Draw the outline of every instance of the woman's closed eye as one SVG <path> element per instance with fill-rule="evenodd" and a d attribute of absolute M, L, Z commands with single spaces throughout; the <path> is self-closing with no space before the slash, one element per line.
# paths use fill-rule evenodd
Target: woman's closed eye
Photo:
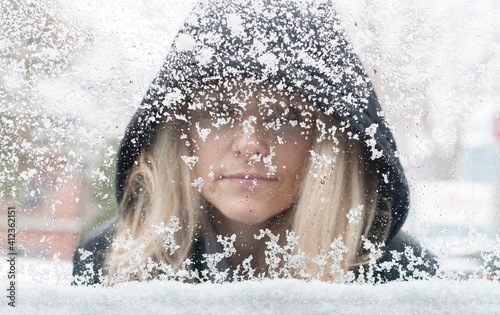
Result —
<path fill-rule="evenodd" d="M 314 114 L 308 111 L 302 111 L 301 109 L 293 107 L 287 107 L 279 113 L 269 111 L 267 115 L 263 117 L 263 124 L 266 129 L 270 131 L 283 132 L 288 131 L 292 129 L 309 129 L 314 119 Z"/>
<path fill-rule="evenodd" d="M 218 101 L 210 104 L 207 104 L 206 109 L 207 112 L 210 116 L 210 118 L 235 118 L 236 110 L 235 112 L 234 108 L 225 101 Z"/>
<path fill-rule="evenodd" d="M 284 123 L 291 122 L 293 121 L 298 122 L 301 118 L 301 111 L 295 108 L 286 108 L 284 112 L 280 115 L 280 120 Z"/>
<path fill-rule="evenodd" d="M 192 120 L 200 123 L 208 127 L 212 126 L 216 127 L 227 126 L 232 126 L 241 116 L 240 110 L 237 109 L 226 101 L 212 101 L 204 105 L 202 109 L 199 109 L 193 112 L 192 116 Z"/>

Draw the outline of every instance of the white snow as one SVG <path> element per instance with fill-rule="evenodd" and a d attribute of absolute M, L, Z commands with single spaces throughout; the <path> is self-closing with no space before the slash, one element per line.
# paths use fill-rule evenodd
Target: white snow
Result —
<path fill-rule="evenodd" d="M 484 280 L 457 281 L 440 279 L 425 281 L 395 282 L 381 285 L 359 284 L 331 284 L 319 282 L 304 282 L 296 280 L 273 280 L 218 284 L 207 283 L 194 285 L 171 281 L 156 281 L 145 283 L 125 283 L 110 287 L 78 287 L 70 285 L 71 264 L 67 262 L 56 262 L 29 260 L 20 260 L 16 266 L 19 270 L 18 280 L 16 284 L 16 314 L 92 314 L 98 313 L 129 314 L 188 314 L 217 314 L 224 313 L 239 314 L 243 313 L 284 314 L 288 313 L 297 314 L 356 314 L 360 313 L 381 314 L 393 313 L 434 314 L 452 313 L 469 314 L 496 314 L 500 308 L 500 282 Z M 13 313 L 5 298 L 0 305 L 0 314 Z M 1 257 L 0 264 L 2 283 L 6 274 L 7 266 L 5 257 Z"/>
<path fill-rule="evenodd" d="M 499 37 L 500 6 L 496 0 L 473 2 L 467 0 L 445 1 L 437 4 L 428 0 L 376 3 L 365 1 L 337 0 L 336 8 L 355 48 L 372 78 L 396 135 L 402 159 L 410 179 L 426 177 L 425 167 L 432 164 L 432 154 L 442 147 L 441 158 L 455 160 L 453 144 L 468 147 L 499 144 L 492 133 L 494 118 L 500 113 L 498 86 L 500 70 Z M 22 314 L 93 314 L 97 312 L 126 314 L 145 313 L 437 313 L 500 313 L 500 282 L 481 280 L 458 281 L 447 279 L 390 283 L 382 285 L 356 284 L 344 285 L 290 280 L 194 285 L 172 282 L 128 283 L 109 287 L 71 287 L 71 262 L 31 260 L 20 257 L 16 265 L 16 312 Z M 62 48 L 85 47 L 64 73 L 55 72 L 35 82 L 37 97 L 43 100 L 33 107 L 19 103 L 4 102 L 3 112 L 18 117 L 18 110 L 49 117 L 73 117 L 78 123 L 78 129 L 60 131 L 66 144 L 78 139 L 81 148 L 93 150 L 105 147 L 103 138 L 121 137 L 126 124 L 136 109 L 148 86 L 161 66 L 179 26 L 195 0 L 139 0 L 121 0 L 99 3 L 87 0 L 72 1 L 47 1 L 48 9 L 56 2 L 61 8 L 61 19 L 69 23 L 64 29 L 72 30 L 71 21 L 75 20 L 75 29 L 82 30 L 81 40 L 85 40 L 87 33 L 91 35 L 91 46 L 71 42 L 71 36 L 64 37 L 67 41 Z M 3 83 L 6 91 L 16 91 L 26 84 L 23 75 L 26 58 L 5 71 Z M 0 314 L 12 313 L 6 295 L 8 265 L 4 256 L 0 256 L 0 281 L 4 293 L 0 307 Z M 265 53 L 265 43 L 255 41 L 255 50 L 262 54 L 260 60 L 271 72 L 276 70 L 275 55 Z M 0 160 L 10 163 L 0 174 L 1 183 L 10 182 L 11 172 L 19 166 L 19 157 L 14 154 Z M 441 187 L 435 190 L 439 200 L 427 192 L 421 195 L 427 203 L 434 202 L 435 207 L 425 207 L 438 217 L 439 201 L 449 191 Z M 37 148 L 26 142 L 26 152 L 35 157 L 39 157 L 58 145 Z M 241 31 L 242 23 L 233 16 L 228 21 L 228 26 L 238 35 Z M 17 35 L 7 39 L 0 39 L 0 50 L 15 46 Z M 488 199 L 482 196 L 482 202 L 474 201 L 476 208 L 488 209 L 495 201 L 483 206 Z M 453 188 L 467 197 L 480 195 L 472 190 Z M 93 178 L 99 181 L 108 179 L 102 171 L 95 170 Z M 212 51 L 206 50 L 199 55 L 205 62 L 212 57 Z M 171 93 L 164 104 L 179 100 L 179 93 Z M 187 37 L 180 41 L 185 49 L 195 44 Z M 23 29 L 26 34 L 37 31 L 37 21 L 33 20 L 33 27 Z M 55 58 L 56 51 L 47 48 L 45 58 Z M 21 175 L 29 178 L 36 175 L 31 169 Z M 320 163 L 329 163 L 320 156 L 310 153 Z M 269 159 L 266 163 L 271 174 L 275 167 Z M 14 186 L 12 196 L 16 197 L 22 189 Z M 13 121 L 4 125 L 19 132 Z M 418 216 L 413 216 L 406 223 L 418 222 Z M 42 123 L 47 128 L 53 123 L 47 119 Z M 415 228 L 421 230 L 427 223 L 421 223 Z M 418 209 L 418 195 L 413 204 Z M 203 128 L 200 137 L 208 136 Z M 75 154 L 82 155 L 83 149 L 78 149 Z M 194 182 L 201 188 L 202 182 Z"/>

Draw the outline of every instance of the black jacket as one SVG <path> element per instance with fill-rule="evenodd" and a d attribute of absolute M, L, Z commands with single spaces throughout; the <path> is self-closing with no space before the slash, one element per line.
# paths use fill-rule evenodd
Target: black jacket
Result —
<path fill-rule="evenodd" d="M 205 0 L 196 5 L 175 39 L 164 65 L 151 85 L 139 108 L 127 128 L 118 153 L 116 183 L 116 196 L 119 203 L 122 199 L 128 173 L 139 155 L 150 144 L 152 132 L 161 120 L 175 119 L 175 109 L 181 107 L 194 89 L 223 78 L 253 77 L 284 84 L 300 94 L 326 114 L 340 121 L 344 131 L 358 135 L 365 145 L 366 153 L 376 164 L 378 180 L 378 210 L 390 213 L 388 222 L 376 216 L 375 225 L 385 225 L 389 232 L 384 256 L 380 262 L 392 261 L 391 252 L 413 252 L 417 256 L 422 256 L 422 250 L 414 239 L 400 231 L 409 211 L 409 191 L 403 169 L 397 156 L 396 145 L 370 80 L 350 45 L 329 2 L 325 0 L 309 1 L 275 0 L 254 1 L 246 0 L 233 1 Z M 114 230 L 114 222 L 97 230 L 83 241 L 81 247 L 95 254 L 83 259 L 80 248 L 75 254 L 74 275 L 85 275 L 84 266 L 88 264 L 94 272 L 100 269 Z M 415 266 L 403 257 L 400 263 L 403 268 L 382 263 L 378 275 L 382 281 L 397 279 Z M 435 270 L 435 259 L 427 252 L 423 257 L 422 270 L 432 275 Z M 197 243 L 199 253 L 206 252 L 203 241 Z M 99 279 L 93 278 L 92 283 Z"/>
<path fill-rule="evenodd" d="M 399 231 L 393 239 L 388 243 L 384 249 L 383 255 L 374 267 L 372 280 L 377 283 L 384 283 L 389 281 L 426 278 L 435 274 L 437 265 L 436 258 L 428 252 L 423 251 L 421 247 L 417 241 L 405 232 Z M 73 274 L 74 278 L 74 284 L 79 284 L 92 285 L 101 283 L 102 268 L 108 252 L 110 248 L 114 232 L 116 228 L 117 218 L 115 218 L 98 228 L 85 238 L 75 253 Z M 210 246 L 203 240 L 198 240 L 196 244 L 193 256 L 193 259 L 198 270 L 204 270 L 205 266 L 203 262 L 202 255 L 208 253 L 221 252 L 221 248 L 215 249 Z M 226 267 L 220 264 L 219 269 L 223 269 Z M 396 258 L 397 263 L 393 263 L 393 258 Z"/>

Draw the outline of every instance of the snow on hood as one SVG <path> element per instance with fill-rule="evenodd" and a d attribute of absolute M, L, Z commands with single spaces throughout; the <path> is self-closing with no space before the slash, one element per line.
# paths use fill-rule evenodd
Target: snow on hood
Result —
<path fill-rule="evenodd" d="M 340 121 L 344 130 L 358 135 L 365 143 L 368 156 L 376 161 L 379 186 L 379 209 L 390 209 L 392 218 L 389 239 L 400 229 L 408 213 L 409 197 L 406 179 L 398 157 L 393 136 L 388 127 L 382 110 L 370 80 L 350 45 L 329 1 L 291 1 L 287 0 L 235 1 L 220 1 L 206 0 L 198 3 L 184 23 L 174 41 L 163 66 L 147 92 L 139 108 L 127 128 L 118 153 L 116 184 L 116 196 L 119 203 L 122 198 L 127 174 L 139 155 L 150 144 L 152 132 L 159 122 L 166 119 L 175 119 L 172 110 L 179 107 L 192 91 L 204 85 L 215 82 L 223 78 L 252 78 L 284 85 L 296 91 L 326 114 Z"/>

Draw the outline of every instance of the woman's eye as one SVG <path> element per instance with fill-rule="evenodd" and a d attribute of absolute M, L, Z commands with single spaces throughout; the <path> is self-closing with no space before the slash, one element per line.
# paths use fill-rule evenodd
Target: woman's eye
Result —
<path fill-rule="evenodd" d="M 218 103 L 212 104 L 207 106 L 207 110 L 212 118 L 234 118 L 235 114 L 235 112 L 233 108 L 229 105 L 226 103 L 220 102 Z"/>
<path fill-rule="evenodd" d="M 296 121 L 298 121 L 300 118 L 300 112 L 297 110 L 291 108 L 287 108 L 280 117 L 283 122 Z"/>
<path fill-rule="evenodd" d="M 299 110 L 292 108 L 287 108 L 282 111 L 278 112 L 271 110 L 269 110 L 263 118 L 264 122 L 263 126 L 269 131 L 280 132 L 285 132 L 286 128 L 299 126 L 298 125 L 301 120 L 301 114 Z"/>

